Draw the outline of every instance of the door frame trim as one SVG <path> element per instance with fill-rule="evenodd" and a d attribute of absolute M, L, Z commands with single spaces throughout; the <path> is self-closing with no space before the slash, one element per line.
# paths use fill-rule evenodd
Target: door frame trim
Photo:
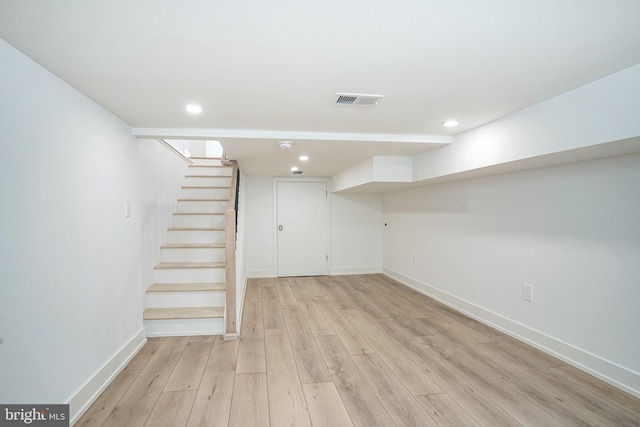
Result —
<path fill-rule="evenodd" d="M 326 183 L 327 198 L 326 209 L 326 234 L 325 238 L 327 255 L 325 275 L 329 275 L 331 262 L 331 212 L 331 182 L 330 178 L 318 178 L 314 177 L 304 178 L 295 178 L 275 177 L 272 184 L 273 206 L 273 256 L 274 276 L 278 278 L 278 207 L 277 186 L 278 182 L 322 182 Z"/>

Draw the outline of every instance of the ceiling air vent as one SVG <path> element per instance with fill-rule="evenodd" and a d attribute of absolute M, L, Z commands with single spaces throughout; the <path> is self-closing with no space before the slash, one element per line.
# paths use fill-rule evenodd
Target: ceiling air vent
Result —
<path fill-rule="evenodd" d="M 299 175 L 303 174 L 303 171 L 301 170 L 296 170 L 291 172 L 293 173 L 291 174 L 295 175 Z"/>
<path fill-rule="evenodd" d="M 385 96 L 383 95 L 357 94 L 344 93 L 337 93 L 336 105 L 359 106 L 373 106 L 377 104 Z"/>

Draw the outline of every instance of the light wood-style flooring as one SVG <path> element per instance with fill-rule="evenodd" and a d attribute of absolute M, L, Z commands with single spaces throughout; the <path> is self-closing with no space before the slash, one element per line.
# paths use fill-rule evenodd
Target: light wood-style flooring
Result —
<path fill-rule="evenodd" d="M 471 319 L 381 275 L 250 279 L 246 293 L 240 341 L 225 341 L 219 336 L 152 338 L 76 424 L 80 426 L 242 426 L 312 426 L 317 427 L 372 426 L 640 426 L 640 400 L 560 361 Z"/>

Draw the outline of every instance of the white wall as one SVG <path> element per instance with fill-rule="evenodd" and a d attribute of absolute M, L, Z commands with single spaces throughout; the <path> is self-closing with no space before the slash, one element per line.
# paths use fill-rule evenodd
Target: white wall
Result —
<path fill-rule="evenodd" d="M 274 217 L 273 194 L 273 178 L 248 176 L 244 178 L 245 200 L 245 208 L 246 272 L 248 277 L 274 277 L 276 273 L 274 262 L 274 240 L 273 235 Z"/>
<path fill-rule="evenodd" d="M 384 220 L 389 223 L 384 232 L 384 268 L 386 273 L 443 301 L 548 350 L 640 396 L 640 341 L 638 337 L 640 289 L 640 200 L 638 189 L 640 182 L 640 155 L 635 154 L 528 171 L 449 183 L 384 194 Z M 523 282 L 534 286 L 534 302 L 524 302 L 522 295 Z M 419 264 L 413 265 L 413 255 L 417 256 Z"/>
<path fill-rule="evenodd" d="M 337 194 L 331 194 L 330 259 L 329 274 L 352 274 L 380 272 L 382 247 L 381 232 L 381 194 Z M 246 225 L 246 264 L 248 277 L 276 277 L 277 271 L 274 262 L 275 243 L 274 238 L 274 212 L 273 177 L 262 177 L 246 176 L 245 181 Z"/>
<path fill-rule="evenodd" d="M 72 418 L 145 340 L 142 326 L 140 206 L 140 172 L 137 142 L 131 135 L 130 127 L 4 42 L 0 40 L 0 145 L 0 339 L 0 401 L 4 403 L 71 403 Z M 124 199 L 132 200 L 132 217 L 124 217 Z"/>
<path fill-rule="evenodd" d="M 153 139 L 142 139 L 138 141 L 139 154 L 141 161 L 141 210 L 140 214 L 141 222 L 142 250 L 142 289 L 144 301 L 144 291 L 153 284 L 153 269 L 160 259 L 160 248 L 166 241 L 168 228 L 171 224 L 173 214 L 177 209 L 177 200 L 188 169 L 188 161 L 157 140 Z"/>
<path fill-rule="evenodd" d="M 382 195 L 377 193 L 350 193 L 344 194 L 332 193 L 331 198 L 331 241 L 330 274 L 334 275 L 343 274 L 368 274 L 381 272 L 382 260 Z"/>

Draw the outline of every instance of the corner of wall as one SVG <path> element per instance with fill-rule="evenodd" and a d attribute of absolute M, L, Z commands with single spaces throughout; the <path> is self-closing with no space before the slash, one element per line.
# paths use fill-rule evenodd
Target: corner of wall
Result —
<path fill-rule="evenodd" d="M 70 425 L 75 424 L 106 388 L 126 366 L 147 342 L 144 326 L 133 338 L 118 351 L 99 369 L 90 377 L 68 401 L 70 408 Z"/>

